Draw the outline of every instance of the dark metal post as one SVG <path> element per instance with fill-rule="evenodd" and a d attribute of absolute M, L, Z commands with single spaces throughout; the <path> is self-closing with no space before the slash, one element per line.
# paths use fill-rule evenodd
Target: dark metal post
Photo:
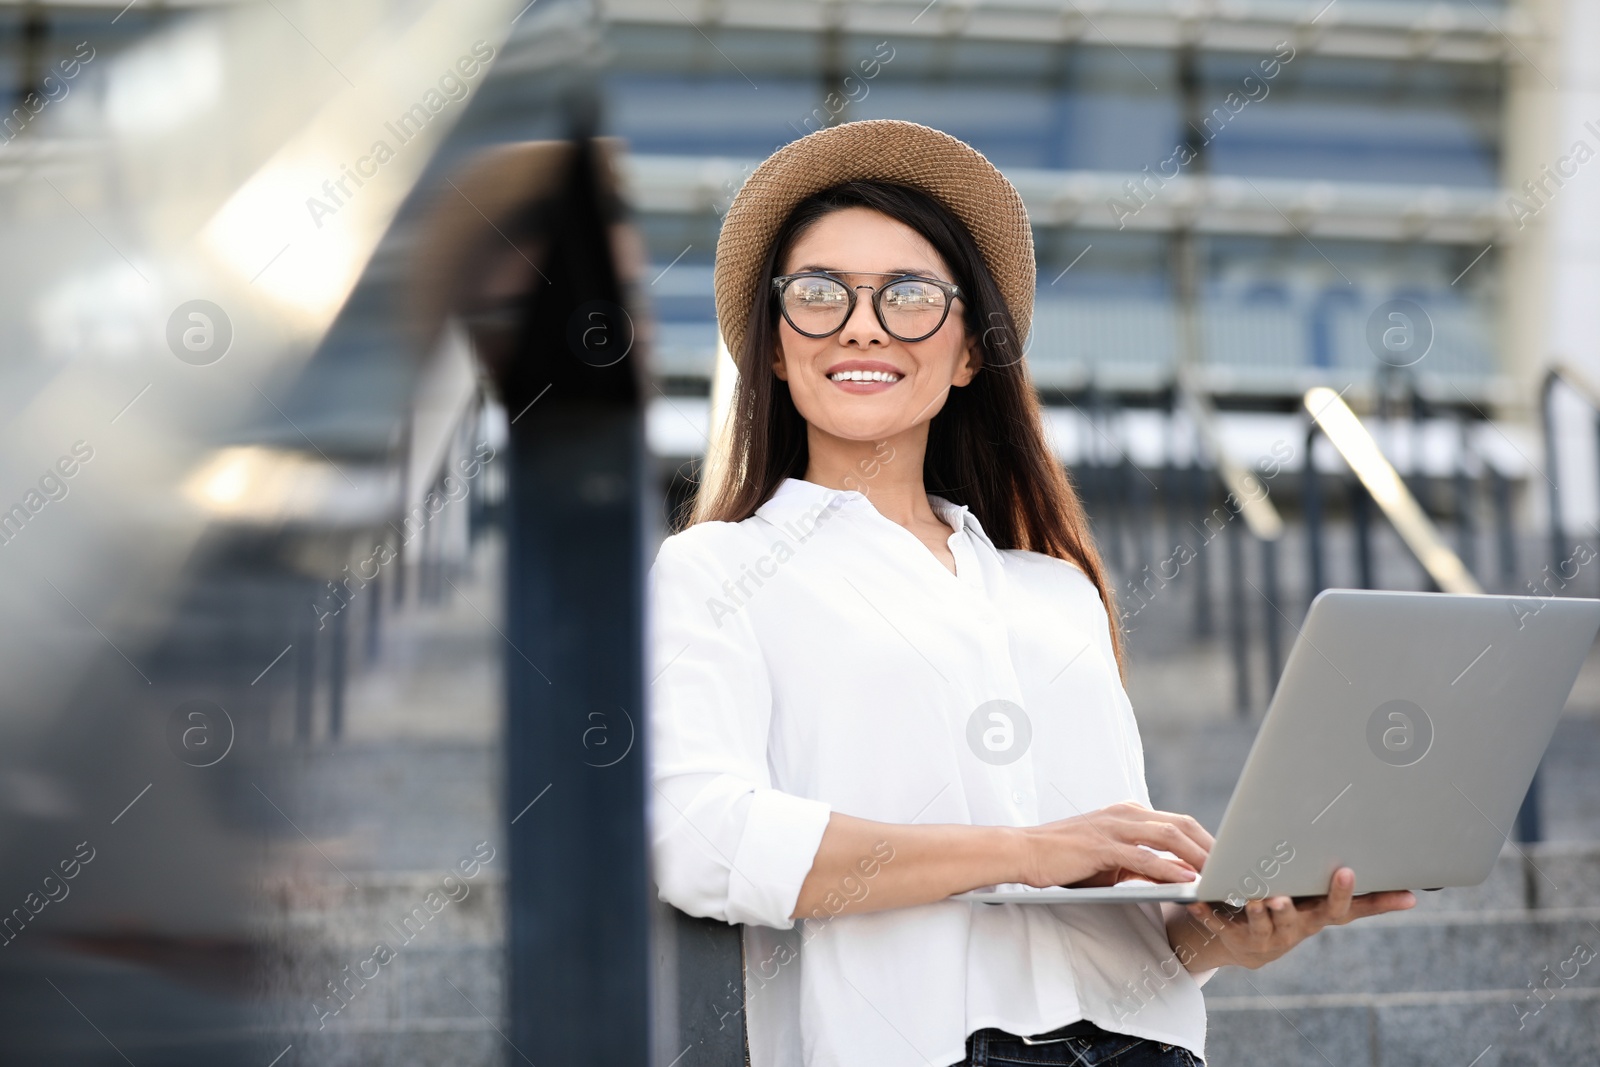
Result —
<path fill-rule="evenodd" d="M 1514 590 L 1517 574 L 1517 557 L 1516 536 L 1513 522 L 1510 479 L 1493 466 L 1486 463 L 1497 532 L 1498 550 L 1498 563 L 1502 589 L 1508 591 Z"/>
<path fill-rule="evenodd" d="M 1469 479 L 1466 467 L 1466 458 L 1470 450 L 1469 438 L 1464 418 L 1458 419 L 1459 439 L 1459 455 L 1453 476 L 1454 498 L 1454 509 L 1456 513 L 1457 550 L 1468 572 L 1478 573 L 1477 553 L 1476 504 L 1473 482 Z"/>
<path fill-rule="evenodd" d="M 643 439 L 637 411 L 548 405 L 539 418 L 518 423 L 511 442 L 507 619 L 509 704 L 507 787 L 512 849 L 511 996 L 514 1041 L 538 1063 L 600 1064 L 648 1062 L 647 1003 L 649 884 L 646 866 L 642 622 Z M 606 748 L 586 747 L 597 724 L 606 731 Z M 602 765 L 626 751 L 617 765 Z"/>
<path fill-rule="evenodd" d="M 399 504 L 397 521 L 394 525 L 396 540 L 394 547 L 395 557 L 392 568 L 394 576 L 393 590 L 394 602 L 397 608 L 405 603 L 410 562 L 407 544 L 409 537 L 406 520 L 411 497 L 410 470 L 413 441 L 414 413 L 408 409 L 405 415 L 398 452 L 399 458 Z"/>
<path fill-rule="evenodd" d="M 297 635 L 295 642 L 295 740 L 300 743 L 309 743 L 312 738 L 316 673 L 316 647 L 318 627 L 313 609 L 314 601 L 298 617 Z"/>
<path fill-rule="evenodd" d="M 1542 806 L 1540 800 L 1542 785 L 1542 759 L 1540 766 L 1536 771 L 1517 814 L 1515 824 L 1515 834 L 1518 840 L 1527 843 L 1542 841 Z"/>
<path fill-rule="evenodd" d="M 1359 587 L 1365 589 L 1376 589 L 1371 538 L 1371 519 L 1372 501 L 1365 487 L 1358 478 L 1352 478 L 1350 484 L 1354 543 L 1359 583 Z"/>
<path fill-rule="evenodd" d="M 427 524 L 422 527 L 417 560 L 417 601 L 422 604 L 433 604 L 439 602 L 437 574 L 437 558 L 439 550 L 439 530 L 430 515 Z M 423 494 L 424 503 L 429 498 L 429 494 Z M 427 514 L 427 504 L 423 503 L 424 514 Z"/>
<path fill-rule="evenodd" d="M 1559 464 L 1554 422 L 1554 387 L 1559 377 L 1553 371 L 1545 378 L 1541 394 L 1541 405 L 1547 481 L 1548 486 L 1550 555 L 1551 565 L 1558 568 L 1566 550 L 1561 511 L 1561 503 L 1559 489 Z"/>
<path fill-rule="evenodd" d="M 1303 507 L 1306 529 L 1308 587 L 1307 598 L 1308 603 L 1326 587 L 1323 535 L 1323 504 L 1319 471 L 1315 468 L 1313 447 L 1319 431 L 1314 421 L 1307 430 L 1303 474 Z"/>
<path fill-rule="evenodd" d="M 1154 508 L 1150 482 L 1147 475 L 1137 467 L 1131 457 L 1126 457 L 1123 464 L 1125 497 L 1127 504 L 1130 538 L 1133 543 L 1134 555 L 1129 573 L 1136 575 L 1143 566 L 1156 564 L 1158 558 L 1155 551 Z"/>
<path fill-rule="evenodd" d="M 1194 581 L 1194 633 L 1198 639 L 1210 638 L 1215 629 L 1210 595 L 1211 585 L 1210 573 L 1211 567 L 1207 547 L 1208 534 L 1205 525 L 1209 500 L 1210 472 L 1201 465 L 1197 450 L 1191 456 L 1186 473 L 1192 512 L 1198 522 L 1193 524 L 1199 541 L 1195 546 L 1196 556 L 1193 567 Z"/>
<path fill-rule="evenodd" d="M 1265 692 L 1269 701 L 1276 687 L 1282 667 L 1282 652 L 1281 648 L 1279 578 L 1277 554 L 1278 544 L 1273 540 L 1259 540 L 1263 582 L 1262 590 L 1266 603 L 1263 609 L 1263 620 L 1266 678 Z"/>
<path fill-rule="evenodd" d="M 1229 563 L 1230 634 L 1236 682 L 1236 710 L 1242 718 L 1248 716 L 1251 710 L 1251 700 L 1249 678 L 1247 601 L 1244 594 L 1245 582 L 1244 538 L 1246 534 L 1236 513 L 1226 533 Z"/>
<path fill-rule="evenodd" d="M 342 737 L 348 654 L 347 641 L 348 612 L 341 610 L 331 620 L 329 671 L 329 738 L 336 741 Z"/>
<path fill-rule="evenodd" d="M 373 577 L 370 583 L 368 621 L 365 637 L 365 657 L 368 662 L 374 662 L 379 656 L 381 640 L 382 596 L 382 577 L 381 573 Z"/>
<path fill-rule="evenodd" d="M 1177 383 L 1170 383 L 1164 391 L 1162 399 L 1162 408 L 1165 413 L 1165 462 L 1159 475 L 1160 487 L 1159 497 L 1167 538 L 1163 550 L 1169 552 L 1175 549 L 1179 542 L 1188 540 L 1181 527 L 1182 499 L 1181 478 L 1176 458 L 1177 432 L 1176 416 L 1177 402 Z"/>

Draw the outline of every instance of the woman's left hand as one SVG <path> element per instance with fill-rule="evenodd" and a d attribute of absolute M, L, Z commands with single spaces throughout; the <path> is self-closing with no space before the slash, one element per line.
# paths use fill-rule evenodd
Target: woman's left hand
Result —
<path fill-rule="evenodd" d="M 1278 958 L 1325 927 L 1344 924 L 1368 916 L 1409 909 L 1416 904 L 1416 896 L 1409 890 L 1380 892 L 1354 896 L 1355 872 L 1344 866 L 1334 873 L 1327 897 L 1294 899 L 1287 896 L 1274 896 L 1249 902 L 1241 911 L 1229 914 L 1204 903 L 1187 905 L 1188 914 L 1210 933 L 1212 943 L 1198 953 L 1209 958 L 1206 965 L 1231 964 L 1255 969 Z"/>

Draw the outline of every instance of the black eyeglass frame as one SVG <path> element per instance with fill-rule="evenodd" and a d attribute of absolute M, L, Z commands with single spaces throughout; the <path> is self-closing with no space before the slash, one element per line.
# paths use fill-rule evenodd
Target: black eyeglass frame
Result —
<path fill-rule="evenodd" d="M 877 319 L 886 333 L 904 343 L 914 343 L 925 340 L 938 332 L 946 322 L 954 301 L 963 297 L 960 287 L 953 283 L 916 274 L 889 274 L 885 272 L 848 272 L 856 274 L 877 274 L 890 278 L 880 286 L 852 286 L 839 276 L 828 271 L 814 270 L 774 277 L 772 284 L 780 313 L 790 326 L 803 336 L 816 339 L 832 336 L 842 330 L 854 313 L 857 303 L 857 290 L 861 288 L 872 289 L 872 305 Z M 782 297 L 785 288 L 794 281 L 806 277 L 822 277 L 836 282 L 845 288 L 848 300 L 846 312 L 838 326 L 824 333 L 811 333 L 800 328 L 790 317 Z M 881 303 L 885 290 L 900 281 L 918 281 L 933 285 L 945 293 L 946 300 L 940 320 L 936 326 L 923 335 L 912 337 L 901 336 L 889 327 L 885 319 Z"/>

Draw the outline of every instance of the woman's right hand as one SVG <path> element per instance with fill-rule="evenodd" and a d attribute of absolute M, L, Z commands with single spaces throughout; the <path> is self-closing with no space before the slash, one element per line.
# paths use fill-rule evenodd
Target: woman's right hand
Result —
<path fill-rule="evenodd" d="M 1161 883 L 1185 882 L 1195 880 L 1215 840 L 1197 821 L 1187 815 L 1153 810 L 1133 802 L 1123 802 L 1078 816 L 1023 829 L 1023 883 L 1040 888 L 1059 886 L 1082 887 L 1108 886 L 1134 877 Z M 1176 860 L 1161 855 L 1151 849 L 1172 853 Z"/>

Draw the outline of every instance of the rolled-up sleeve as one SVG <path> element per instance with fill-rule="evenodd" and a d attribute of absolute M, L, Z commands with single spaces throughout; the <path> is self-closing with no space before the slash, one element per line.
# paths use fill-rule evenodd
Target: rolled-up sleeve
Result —
<path fill-rule="evenodd" d="M 653 872 L 660 898 L 688 914 L 783 929 L 794 926 L 791 916 L 830 817 L 830 804 L 773 789 L 766 753 L 773 698 L 765 662 L 747 613 L 732 606 L 723 589 L 727 574 L 692 528 L 663 542 L 650 572 L 648 606 L 650 678 L 650 815 Z"/>

